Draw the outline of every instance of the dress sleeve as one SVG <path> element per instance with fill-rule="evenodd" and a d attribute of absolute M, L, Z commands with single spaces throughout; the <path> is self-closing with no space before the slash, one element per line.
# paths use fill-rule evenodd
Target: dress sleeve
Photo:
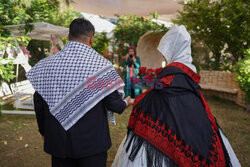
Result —
<path fill-rule="evenodd" d="M 136 62 L 133 64 L 135 64 L 135 68 L 138 69 L 139 69 L 141 65 L 140 60 L 140 58 L 138 57 L 136 57 Z"/>
<path fill-rule="evenodd" d="M 122 65 L 125 69 L 127 67 L 127 63 L 126 59 L 124 59 Z"/>
<path fill-rule="evenodd" d="M 34 107 L 36 115 L 37 123 L 38 123 L 38 127 L 39 131 L 42 136 L 44 135 L 44 130 L 45 114 L 45 110 L 46 106 L 45 105 L 46 103 L 38 92 L 35 92 L 33 96 L 34 102 Z"/>

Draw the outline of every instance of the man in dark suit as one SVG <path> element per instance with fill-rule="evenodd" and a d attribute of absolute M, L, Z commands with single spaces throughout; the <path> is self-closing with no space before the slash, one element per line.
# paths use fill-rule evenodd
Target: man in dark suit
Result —
<path fill-rule="evenodd" d="M 127 106 L 131 105 L 132 101 L 129 96 L 124 101 L 118 91 L 120 89 L 111 87 L 107 88 L 106 85 L 110 85 L 111 82 L 119 77 L 113 69 L 112 64 L 103 58 L 91 48 L 93 43 L 94 35 L 95 31 L 93 25 L 86 19 L 78 18 L 71 23 L 69 31 L 69 42 L 62 51 L 57 54 L 47 58 L 43 61 L 38 63 L 27 75 L 28 79 L 30 80 L 36 91 L 34 95 L 34 104 L 39 131 L 44 140 L 44 151 L 52 156 L 52 167 L 106 167 L 107 151 L 111 146 L 111 142 L 107 116 L 107 110 L 121 114 Z M 107 80 L 102 81 L 103 87 L 89 87 L 84 88 L 84 84 L 87 77 L 94 76 L 97 78 L 105 78 L 105 76 L 109 76 Z M 66 107 L 71 105 L 70 102 L 79 97 L 78 102 L 74 102 L 70 109 Z M 76 57 L 80 57 L 74 63 L 68 62 Z M 79 79 L 79 83 L 75 83 L 78 76 L 84 79 Z M 89 70 L 85 75 L 81 74 Z M 76 112 L 74 116 L 69 115 Z M 64 58 L 66 65 L 63 65 Z M 50 64 L 54 65 L 56 67 L 51 67 Z M 85 62 L 89 58 L 94 58 Z M 73 90 L 79 89 L 78 92 Z M 65 115 L 58 116 L 62 113 Z M 80 61 L 84 62 L 77 64 Z M 99 82 L 100 79 L 95 80 Z M 77 86 L 71 86 L 75 84 Z M 68 114 L 68 116 L 63 117 Z"/>

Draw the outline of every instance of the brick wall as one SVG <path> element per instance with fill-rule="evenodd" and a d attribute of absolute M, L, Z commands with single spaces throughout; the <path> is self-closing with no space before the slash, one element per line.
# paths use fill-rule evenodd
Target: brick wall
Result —
<path fill-rule="evenodd" d="M 200 84 L 202 88 L 203 94 L 208 95 L 212 95 L 225 99 L 232 101 L 239 105 L 243 107 L 246 107 L 246 100 L 245 102 L 246 93 L 240 89 L 240 85 L 238 83 L 235 79 L 235 75 L 231 73 L 227 72 L 217 71 L 211 71 L 201 70 L 200 73 L 201 79 Z"/>

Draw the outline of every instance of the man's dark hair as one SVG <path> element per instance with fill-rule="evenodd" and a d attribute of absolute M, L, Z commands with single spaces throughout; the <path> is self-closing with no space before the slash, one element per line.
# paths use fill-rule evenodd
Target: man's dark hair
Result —
<path fill-rule="evenodd" d="M 75 19 L 71 22 L 69 30 L 69 38 L 70 40 L 75 39 L 80 39 L 84 38 L 83 39 L 87 37 L 91 37 L 90 36 L 95 34 L 95 29 L 91 22 L 83 18 L 78 18 L 76 19 Z"/>

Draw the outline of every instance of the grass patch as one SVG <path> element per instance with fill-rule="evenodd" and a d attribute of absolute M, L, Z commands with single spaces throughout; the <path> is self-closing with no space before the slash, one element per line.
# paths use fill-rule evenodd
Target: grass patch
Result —
<path fill-rule="evenodd" d="M 38 133 L 36 120 L 34 115 L 1 115 L 0 120 L 0 167 L 38 167 L 51 166 L 50 156 L 43 152 L 43 143 L 40 134 Z M 226 134 L 243 167 L 250 166 L 250 162 L 249 158 L 250 152 L 250 113 L 245 111 L 244 109 L 230 102 L 211 97 L 206 97 L 212 111 L 221 127 Z M 118 148 L 123 138 L 126 136 L 128 120 L 131 110 L 131 106 L 121 115 L 116 114 L 116 120 L 117 124 L 116 126 L 110 125 L 110 131 L 112 142 L 112 146 L 108 153 L 108 157 L 107 166 L 109 167 L 112 163 Z"/>
<path fill-rule="evenodd" d="M 2 110 L 16 110 L 13 105 L 14 104 L 9 103 L 8 104 L 2 105 Z"/>
<path fill-rule="evenodd" d="M 231 102 L 223 100 L 218 98 L 212 97 L 206 97 L 207 100 L 213 113 L 217 120 L 220 126 L 225 133 L 229 140 L 237 156 L 240 161 L 242 166 L 245 167 L 250 166 L 250 161 L 248 157 L 249 157 L 250 153 L 250 113 L 248 112 L 244 109 L 238 106 Z"/>
<path fill-rule="evenodd" d="M 6 110 L 17 111 L 31 111 L 33 110 L 27 109 L 21 109 L 15 108 L 13 103 L 7 103 L 9 104 L 2 105 L 2 110 Z"/>

